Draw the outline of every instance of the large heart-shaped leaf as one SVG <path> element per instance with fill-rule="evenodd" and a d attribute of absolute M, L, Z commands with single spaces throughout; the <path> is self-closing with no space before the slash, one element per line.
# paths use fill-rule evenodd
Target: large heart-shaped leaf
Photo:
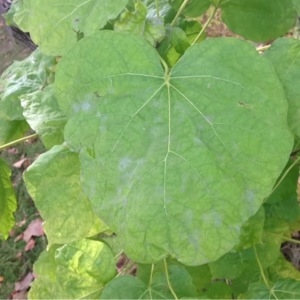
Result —
<path fill-rule="evenodd" d="M 270 63 L 256 52 L 255 48 L 246 42 L 233 39 L 219 39 L 207 40 L 188 49 L 172 70 L 163 69 L 157 52 L 143 40 L 128 34 L 103 31 L 79 42 L 73 50 L 61 60 L 57 71 L 56 84 L 58 102 L 69 118 L 65 133 L 68 144 L 80 151 L 83 185 L 96 213 L 118 234 L 123 243 L 125 251 L 136 261 L 150 263 L 170 254 L 188 265 L 195 265 L 214 260 L 230 250 L 238 242 L 240 228 L 244 222 L 258 210 L 285 165 L 292 147 L 293 141 L 287 126 L 287 105 L 282 87 Z"/>

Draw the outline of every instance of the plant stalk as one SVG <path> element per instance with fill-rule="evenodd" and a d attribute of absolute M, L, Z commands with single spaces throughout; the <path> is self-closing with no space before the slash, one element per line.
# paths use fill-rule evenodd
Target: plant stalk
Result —
<path fill-rule="evenodd" d="M 178 300 L 178 298 L 172 286 L 170 281 L 168 268 L 167 264 L 166 259 L 164 259 L 164 263 L 166 278 L 168 285 L 169 288 L 175 300 Z"/>
<path fill-rule="evenodd" d="M 5 149 L 22 142 L 26 141 L 26 140 L 34 138 L 38 136 L 38 134 L 36 133 L 22 138 L 21 138 L 8 143 L 1 146 L 0 147 L 0 151 Z"/>
<path fill-rule="evenodd" d="M 188 4 L 189 0 L 184 0 L 179 9 L 177 12 L 177 13 L 174 18 L 172 22 L 171 21 L 171 26 L 174 26 L 175 23 L 178 18 L 179 17 L 186 6 Z"/>
<path fill-rule="evenodd" d="M 300 160 L 300 155 L 289 167 L 285 172 L 277 183 L 274 187 L 269 195 L 265 199 L 269 198 L 282 182 L 291 170 Z"/>
<path fill-rule="evenodd" d="M 269 290 L 273 293 L 271 290 L 270 285 L 266 277 L 262 266 L 258 256 L 257 250 L 254 244 L 253 246 L 255 255 L 257 263 L 259 267 L 262 278 L 264 282 L 264 283 Z M 276 300 L 276 297 L 275 298 Z"/>
<path fill-rule="evenodd" d="M 193 45 L 197 42 L 204 32 L 212 20 L 216 13 L 218 9 L 218 6 L 215 6 L 213 9 L 213 11 L 210 16 L 206 22 L 203 26 L 201 30 L 195 39 L 191 44 L 192 45 Z"/>

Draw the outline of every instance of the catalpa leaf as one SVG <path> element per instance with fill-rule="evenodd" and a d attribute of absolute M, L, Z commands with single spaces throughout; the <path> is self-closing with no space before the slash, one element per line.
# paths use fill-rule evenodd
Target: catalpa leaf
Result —
<path fill-rule="evenodd" d="M 221 2 L 222 15 L 222 19 L 231 30 L 236 33 L 239 34 L 248 39 L 258 42 L 266 41 L 274 39 L 283 35 L 294 25 L 296 18 L 296 14 L 292 0 L 253 0 L 249 1 L 239 0 L 230 0 Z"/>
<path fill-rule="evenodd" d="M 155 266 L 154 268 L 154 272 L 151 272 L 150 277 L 146 282 L 141 280 L 142 279 L 129 276 L 125 276 L 117 277 L 107 284 L 102 293 L 100 299 L 173 299 L 174 297 L 171 291 L 170 286 L 179 299 L 186 297 L 197 297 L 197 292 L 190 275 L 185 269 L 184 267 L 177 265 L 169 265 L 168 267 L 169 283 L 166 277 L 165 269 L 155 271 Z"/>
<path fill-rule="evenodd" d="M 28 123 L 24 120 L 19 120 L 11 121 L 0 119 L 0 145 L 2 145 L 15 140 L 24 136 L 25 133 L 30 129 Z"/>
<path fill-rule="evenodd" d="M 155 50 L 147 42 L 130 34 L 102 31 L 79 42 L 59 63 L 56 80 L 57 101 L 69 119 L 65 129 L 65 137 L 70 146 L 80 152 L 83 185 L 95 211 L 119 236 L 128 255 L 135 261 L 149 263 L 171 255 L 187 265 L 199 265 L 216 259 L 230 250 L 239 241 L 239 232 L 243 223 L 258 210 L 286 163 L 293 145 L 293 140 L 286 123 L 287 105 L 283 90 L 271 64 L 248 43 L 235 39 L 212 39 L 190 47 L 171 70 L 163 69 L 160 58 Z"/>
<path fill-rule="evenodd" d="M 66 1 L 54 0 L 47 2 L 43 0 L 28 0 L 22 2 L 19 6 L 17 11 L 13 19 L 22 30 L 30 32 L 31 37 L 35 43 L 39 46 L 44 53 L 50 55 L 63 55 L 75 44 L 82 34 L 88 36 L 104 27 L 109 20 L 116 18 L 126 5 L 129 0 L 90 0 L 86 1 L 78 0 L 68 0 Z"/>
<path fill-rule="evenodd" d="M 30 299 L 81 299 L 85 297 L 89 299 L 94 299 L 99 298 L 100 292 L 103 288 L 106 282 L 110 281 L 115 275 L 116 271 L 114 258 L 108 247 L 103 243 L 96 241 L 84 239 L 73 243 L 60 246 L 51 247 L 49 252 L 43 252 L 34 267 L 34 271 L 36 278 L 30 290 L 29 295 Z"/>
<path fill-rule="evenodd" d="M 289 104 L 288 119 L 290 127 L 294 134 L 300 137 L 300 89 L 298 80 L 300 75 L 300 41 L 296 39 L 288 38 L 282 38 L 275 41 L 270 49 L 266 51 L 265 56 L 271 61 L 274 66 L 279 78 L 281 81 Z"/>
<path fill-rule="evenodd" d="M 280 220 L 284 220 L 288 222 L 294 222 L 298 220 L 300 215 L 300 210 L 298 201 L 297 196 L 297 184 L 299 176 L 299 166 L 297 165 L 291 166 L 295 162 L 291 159 L 282 173 L 280 177 L 280 181 L 271 195 L 267 199 L 264 204 L 266 214 L 268 221 L 273 220 L 274 224 L 279 223 Z M 272 228 L 272 226 L 269 227 Z"/>
<path fill-rule="evenodd" d="M 300 282 L 292 279 L 283 279 L 274 283 L 270 283 L 269 287 L 260 282 L 250 284 L 247 293 L 240 295 L 239 299 L 299 299 L 300 295 Z"/>
<path fill-rule="evenodd" d="M 134 11 L 127 10 L 122 13 L 119 20 L 114 23 L 114 31 L 125 31 L 133 33 L 139 36 L 143 37 L 151 44 L 155 46 L 156 42 L 160 41 L 164 37 L 165 31 L 162 17 L 157 17 L 147 18 L 147 7 L 141 2 L 139 1 L 135 3 Z"/>
<path fill-rule="evenodd" d="M 63 135 L 63 130 L 66 122 L 66 118 L 58 106 L 54 93 L 53 89 L 53 85 L 50 85 L 43 89 L 44 90 L 39 90 L 21 97 L 21 104 L 23 108 L 23 114 L 26 120 L 30 125 L 32 129 L 38 133 L 44 144 L 47 148 L 51 148 L 52 146 L 61 144 L 64 140 Z"/>
<path fill-rule="evenodd" d="M 13 213 L 16 211 L 17 205 L 13 187 L 10 178 L 11 173 L 10 170 L 4 161 L 0 159 L 0 238 L 5 240 L 8 236 L 9 230 L 11 229 L 15 222 Z"/>
<path fill-rule="evenodd" d="M 39 157 L 27 170 L 24 176 L 28 190 L 34 200 L 36 205 L 45 221 L 44 228 L 48 239 L 49 245 L 56 243 L 61 244 L 71 242 L 81 239 L 89 235 L 103 231 L 107 228 L 94 214 L 88 200 L 82 191 L 80 180 L 80 166 L 77 153 L 71 152 L 66 146 L 56 146 Z"/>

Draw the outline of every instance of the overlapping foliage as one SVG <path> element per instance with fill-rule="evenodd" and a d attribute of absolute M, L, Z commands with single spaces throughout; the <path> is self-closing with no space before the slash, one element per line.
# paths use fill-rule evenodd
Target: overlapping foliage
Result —
<path fill-rule="evenodd" d="M 44 219 L 49 248 L 35 265 L 36 278 L 30 293 L 31 298 L 100 298 L 104 299 L 169 298 L 300 298 L 300 275 L 280 252 L 281 243 L 290 239 L 291 232 L 299 229 L 300 216 L 296 192 L 298 173 L 300 42 L 293 38 L 279 38 L 295 25 L 299 0 L 248 0 L 195 0 L 63 1 L 24 0 L 14 4 L 14 20 L 21 29 L 29 31 L 33 40 L 39 47 L 27 60 L 15 63 L 2 75 L 0 87 L 0 136 L 2 145 L 21 136 L 31 127 L 41 138 L 48 150 L 34 162 L 25 174 L 27 187 Z M 218 10 L 231 31 L 243 37 L 237 38 L 206 38 L 205 29 Z M 117 275 L 115 264 L 125 254 L 136 267 L 136 275 L 126 272 L 127 264 Z M 10 220 L 13 209 L 10 196 L 4 187 L 0 201 L 11 208 L 6 219 Z M 264 43 L 275 40 L 264 54 L 258 53 L 255 42 Z M 12 224 L 1 221 L 1 233 L 4 237 Z M 4 167 L 0 185 L 6 185 L 10 174 Z M 205 12 L 209 20 L 202 27 L 199 21 Z"/>

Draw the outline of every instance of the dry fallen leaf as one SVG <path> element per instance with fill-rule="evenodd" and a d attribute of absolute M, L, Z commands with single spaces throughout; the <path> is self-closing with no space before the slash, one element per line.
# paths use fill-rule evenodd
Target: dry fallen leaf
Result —
<path fill-rule="evenodd" d="M 17 292 L 13 293 L 12 298 L 10 299 L 25 300 L 27 299 L 27 291 L 19 291 L 21 292 Z"/>
<path fill-rule="evenodd" d="M 29 251 L 33 249 L 35 246 L 35 241 L 32 237 L 27 243 L 24 249 L 25 251 Z"/>
<path fill-rule="evenodd" d="M 31 284 L 34 278 L 33 273 L 29 272 L 21 281 L 15 283 L 15 292 L 26 291 L 27 291 Z"/>
<path fill-rule="evenodd" d="M 35 219 L 30 223 L 25 231 L 24 230 L 23 236 L 23 240 L 28 243 L 30 241 L 31 237 L 36 236 L 40 236 L 44 235 L 44 232 L 42 224 L 42 220 L 40 219 Z"/>
<path fill-rule="evenodd" d="M 23 158 L 21 159 L 12 165 L 16 168 L 21 168 L 23 165 L 28 163 L 30 161 L 26 158 Z"/>

